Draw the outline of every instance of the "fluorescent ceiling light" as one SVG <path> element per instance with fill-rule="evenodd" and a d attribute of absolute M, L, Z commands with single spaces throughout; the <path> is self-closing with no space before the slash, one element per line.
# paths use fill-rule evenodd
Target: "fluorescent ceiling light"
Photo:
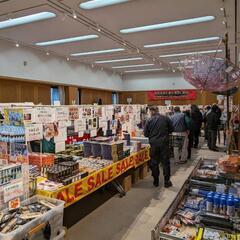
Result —
<path fill-rule="evenodd" d="M 88 1 L 80 4 L 80 8 L 87 10 L 88 10 L 104 7 L 118 4 L 130 1 L 128 0 L 90 0 L 92 1 Z"/>
<path fill-rule="evenodd" d="M 0 22 L 0 29 L 4 29 L 7 28 L 21 25 L 30 23 L 35 22 L 52 18 L 56 17 L 56 14 L 51 12 L 42 12 L 38 13 L 21 17 L 10 19 L 3 21 Z"/>
<path fill-rule="evenodd" d="M 220 37 L 207 37 L 209 38 L 205 38 L 193 39 L 180 41 L 170 42 L 155 44 L 148 45 L 144 45 L 145 48 L 152 48 L 159 47 L 170 46 L 186 44 L 196 43 L 212 41 L 215 41 L 220 39 Z"/>
<path fill-rule="evenodd" d="M 132 58 L 120 59 L 108 60 L 96 61 L 95 63 L 99 64 L 104 63 L 110 63 L 119 62 L 132 61 L 137 60 L 141 60 L 144 58 L 140 57 L 135 57 L 137 58 Z"/>
<path fill-rule="evenodd" d="M 222 50 L 209 50 L 207 51 L 202 51 L 194 52 L 180 53 L 174 54 L 162 55 L 158 56 L 162 58 L 168 57 L 172 57 L 183 56 L 193 55 L 196 54 L 200 54 L 215 53 L 224 51 Z"/>
<path fill-rule="evenodd" d="M 153 66 L 155 64 L 141 64 L 139 65 L 133 65 L 121 66 L 117 66 L 111 67 L 114 69 L 128 68 L 141 67 L 149 66 Z"/>
<path fill-rule="evenodd" d="M 131 70 L 125 71 L 125 73 L 129 73 L 144 72 L 158 71 L 165 70 L 162 68 L 156 68 L 154 69 L 150 69 L 136 70 Z"/>
<path fill-rule="evenodd" d="M 36 43 L 37 46 L 48 46 L 60 44 L 75 42 L 80 41 L 94 39 L 98 38 L 98 35 L 84 35 L 86 36 L 81 36 L 69 38 L 64 39 L 50 40 L 52 41 L 42 42 Z"/>
<path fill-rule="evenodd" d="M 120 32 L 125 34 L 129 33 L 133 33 L 146 31 L 163 29 L 166 28 L 175 27 L 179 26 L 192 24 L 206 22 L 214 20 L 216 18 L 213 16 L 202 16 L 204 17 L 199 17 L 195 18 L 178 20 L 176 21 L 168 22 L 157 24 L 143 26 L 132 28 L 124 29 L 120 30 Z"/>
<path fill-rule="evenodd" d="M 188 62 L 187 63 L 199 62 L 199 61 L 197 58 L 196 60 L 194 59 L 192 60 L 184 61 L 186 60 L 178 61 L 173 61 L 169 63 L 171 64 L 175 64 L 184 63 Z"/>
<path fill-rule="evenodd" d="M 114 49 L 102 50 L 89 52 L 75 53 L 71 54 L 71 56 L 83 56 L 92 55 L 101 54 L 110 53 L 123 51 L 126 49 L 120 48 L 116 48 L 118 49 Z"/>

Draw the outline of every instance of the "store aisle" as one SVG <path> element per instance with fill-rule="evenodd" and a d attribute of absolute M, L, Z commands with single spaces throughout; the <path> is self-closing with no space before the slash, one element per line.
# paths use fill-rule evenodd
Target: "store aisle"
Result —
<path fill-rule="evenodd" d="M 185 165 L 179 167 L 173 170 L 174 173 L 172 179 L 173 187 L 169 189 L 159 188 L 154 188 L 152 185 L 152 179 L 150 175 L 133 186 L 131 190 L 127 193 L 126 197 L 120 198 L 116 196 L 110 199 L 105 203 L 87 216 L 71 228 L 68 230 L 68 240 L 74 240 L 78 239 L 85 240 L 151 240 L 151 229 L 154 228 L 161 217 L 172 202 L 185 181 L 193 169 L 196 163 L 196 159 L 202 156 L 212 158 L 216 158 L 222 154 L 222 153 L 211 152 L 205 149 L 196 151 L 195 149 L 193 156 L 194 160 Z"/>

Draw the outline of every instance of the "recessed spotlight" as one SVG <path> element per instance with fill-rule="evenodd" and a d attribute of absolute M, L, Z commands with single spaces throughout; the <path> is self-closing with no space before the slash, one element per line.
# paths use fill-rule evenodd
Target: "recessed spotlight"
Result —
<path fill-rule="evenodd" d="M 101 28 L 96 29 L 99 31 L 97 32 L 101 32 Z"/>
<path fill-rule="evenodd" d="M 168 22 L 156 24 L 143 26 L 136 27 L 132 28 L 124 29 L 120 30 L 120 32 L 125 34 L 132 33 L 141 32 L 145 31 L 156 30 L 173 27 L 181 26 L 186 25 L 199 23 L 211 21 L 215 19 L 215 17 L 213 16 L 202 16 L 204 17 L 200 17 L 188 19 L 184 19 Z"/>
<path fill-rule="evenodd" d="M 59 39 L 43 42 L 39 42 L 35 44 L 38 46 L 48 46 L 62 44 L 76 42 L 81 41 L 94 39 L 98 38 L 98 35 L 82 35 L 84 36 L 73 37 L 69 38 Z"/>
<path fill-rule="evenodd" d="M 71 59 L 67 58 L 65 59 L 68 61 Z"/>
<path fill-rule="evenodd" d="M 225 19 L 224 21 L 223 19 L 222 24 L 225 25 L 226 23 Z"/>
<path fill-rule="evenodd" d="M 172 72 L 175 73 L 176 71 L 177 70 L 173 69 Z"/>
<path fill-rule="evenodd" d="M 219 9 L 222 11 L 224 11 L 224 8 L 222 7 Z"/>
<path fill-rule="evenodd" d="M 74 53 L 70 55 L 72 56 L 86 56 L 91 55 L 104 54 L 123 51 L 126 50 L 122 48 L 118 48 L 116 49 L 111 49 L 103 50 L 88 52 Z"/>
<path fill-rule="evenodd" d="M 41 12 L 39 13 L 34 14 L 30 15 L 27 15 L 22 17 L 14 18 L 3 21 L 0 22 L 0 29 L 2 29 L 17 26 L 26 24 L 39 21 L 48 19 L 56 17 L 56 14 L 51 12 Z"/>
<path fill-rule="evenodd" d="M 74 19 L 77 19 L 77 15 L 75 11 L 73 9 L 73 14 L 72 15 Z"/>
<path fill-rule="evenodd" d="M 17 47 L 21 46 L 17 43 L 14 45 Z"/>
<path fill-rule="evenodd" d="M 92 1 L 88 1 L 80 4 L 80 8 L 87 10 L 88 10 L 104 7 L 118 4 L 127 2 L 130 0 L 90 0 Z"/>
<path fill-rule="evenodd" d="M 48 52 L 46 52 L 46 55 L 49 56 L 51 54 Z"/>

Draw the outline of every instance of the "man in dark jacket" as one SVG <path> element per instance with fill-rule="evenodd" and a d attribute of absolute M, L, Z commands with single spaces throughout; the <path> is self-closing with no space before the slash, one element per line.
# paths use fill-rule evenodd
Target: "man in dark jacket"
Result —
<path fill-rule="evenodd" d="M 159 114 L 158 108 L 155 105 L 149 108 L 151 113 L 151 118 L 147 120 L 144 131 L 144 135 L 149 138 L 149 142 L 151 146 L 151 155 L 150 166 L 152 171 L 152 175 L 154 179 L 153 185 L 157 187 L 159 186 L 159 175 L 160 173 L 159 168 L 159 164 L 162 164 L 164 179 L 164 186 L 167 188 L 172 186 L 170 179 L 171 172 L 170 169 L 170 158 L 169 139 L 169 135 L 173 130 L 171 122 L 169 118 L 163 115 Z"/>
<path fill-rule="evenodd" d="M 217 151 L 216 143 L 217 137 L 217 133 L 219 122 L 219 117 L 217 113 L 218 109 L 219 108 L 215 105 L 213 105 L 211 109 L 211 111 L 206 117 L 206 126 L 208 134 L 208 146 L 210 150 Z"/>
<path fill-rule="evenodd" d="M 195 105 L 191 105 L 191 112 L 190 114 L 193 122 L 194 128 L 193 134 L 194 138 L 194 148 L 197 148 L 199 143 L 199 138 L 201 130 L 203 119 L 202 113 L 200 112 L 199 108 Z"/>

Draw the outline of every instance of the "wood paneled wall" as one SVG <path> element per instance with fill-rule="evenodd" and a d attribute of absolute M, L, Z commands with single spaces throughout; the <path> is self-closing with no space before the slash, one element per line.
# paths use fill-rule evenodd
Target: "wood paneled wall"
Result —
<path fill-rule="evenodd" d="M 132 98 L 132 103 L 135 104 L 140 104 L 165 105 L 164 100 L 154 101 L 149 101 L 148 98 L 147 92 L 143 91 L 138 91 L 140 92 L 123 92 L 119 93 L 119 102 L 122 104 L 126 104 L 127 102 L 127 98 Z M 197 92 L 197 98 L 195 101 L 189 100 L 173 100 L 172 103 L 174 105 L 185 105 L 189 104 L 206 105 L 210 104 L 215 103 L 217 102 L 216 95 L 208 92 L 202 91 L 204 92 L 198 91 Z"/>
<path fill-rule="evenodd" d="M 102 100 L 102 104 L 112 104 L 112 93 L 111 91 L 99 90 L 95 89 L 91 89 L 81 88 L 81 104 L 89 104 L 96 103 L 99 98 L 103 99 Z"/>
<path fill-rule="evenodd" d="M 40 103 L 45 104 L 50 104 L 51 102 L 50 90 L 51 86 L 46 84 L 28 82 L 11 80 L 7 79 L 0 78 L 0 103 L 22 102 L 33 102 L 36 104 Z"/>

